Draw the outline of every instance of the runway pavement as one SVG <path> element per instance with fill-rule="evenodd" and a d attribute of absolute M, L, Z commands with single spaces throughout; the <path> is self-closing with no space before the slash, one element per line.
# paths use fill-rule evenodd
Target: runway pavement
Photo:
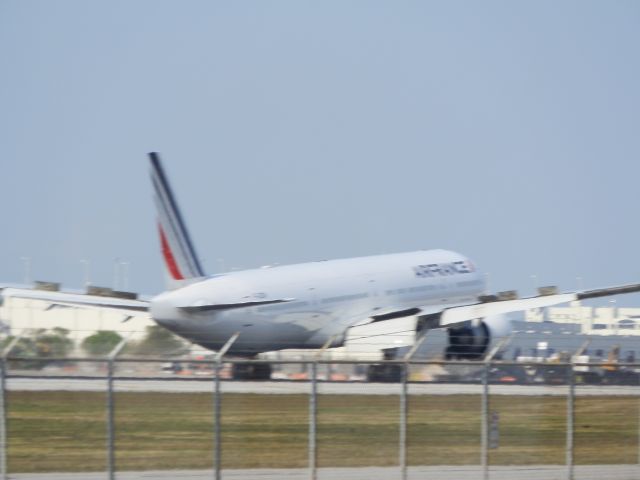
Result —
<path fill-rule="evenodd" d="M 21 391 L 83 391 L 104 392 L 107 387 L 106 379 L 39 377 L 29 377 L 13 378 L 9 377 L 7 381 L 8 390 Z M 191 380 L 169 377 L 165 379 L 115 379 L 115 391 L 126 392 L 165 392 L 176 393 L 199 392 L 213 392 L 213 380 Z M 227 393 L 294 394 L 306 394 L 310 392 L 310 383 L 305 381 L 226 381 L 222 382 L 222 392 Z M 332 382 L 319 382 L 318 387 L 319 394 L 360 395 L 397 395 L 400 391 L 400 385 L 388 383 Z M 427 395 L 482 394 L 482 386 L 469 384 L 409 383 L 409 391 L 410 395 Z M 568 386 L 520 385 L 490 385 L 491 395 L 560 396 L 567 396 Z M 640 396 L 640 386 L 577 386 L 575 395 L 582 396 L 613 395 Z"/>
<path fill-rule="evenodd" d="M 568 469 L 564 466 L 533 466 L 502 466 L 490 467 L 489 480 L 566 480 Z M 393 480 L 402 478 L 399 467 L 364 467 L 362 468 L 324 468 L 318 470 L 317 480 Z M 433 466 L 429 467 L 409 467 L 408 472 L 408 480 L 478 480 L 482 478 L 482 469 L 477 466 Z M 636 465 L 592 465 L 574 467 L 574 480 L 637 480 L 640 476 L 640 466 Z M 224 470 L 221 478 L 232 480 L 307 480 L 311 477 L 308 469 L 254 469 L 250 470 Z M 170 479 L 201 480 L 214 478 L 211 470 L 179 470 L 171 471 L 118 472 L 116 478 L 122 480 L 166 480 Z M 108 478 L 105 472 L 97 473 L 64 473 L 12 474 L 8 478 L 18 480 L 102 480 Z"/>

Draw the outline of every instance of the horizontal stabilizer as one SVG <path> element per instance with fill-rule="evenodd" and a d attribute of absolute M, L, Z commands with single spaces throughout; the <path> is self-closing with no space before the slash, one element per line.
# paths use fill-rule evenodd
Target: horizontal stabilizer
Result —
<path fill-rule="evenodd" d="M 293 301 L 295 299 L 278 299 L 274 300 L 251 301 L 234 303 L 216 304 L 205 304 L 185 306 L 178 306 L 178 308 L 188 312 L 199 312 L 216 311 L 250 307 L 284 303 Z"/>
<path fill-rule="evenodd" d="M 7 288 L 2 291 L 3 298 L 17 298 L 43 301 L 55 305 L 69 307 L 111 310 L 116 310 L 132 316 L 141 315 L 148 316 L 149 302 L 142 300 L 125 299 L 63 292 L 55 292 L 25 289 Z"/>

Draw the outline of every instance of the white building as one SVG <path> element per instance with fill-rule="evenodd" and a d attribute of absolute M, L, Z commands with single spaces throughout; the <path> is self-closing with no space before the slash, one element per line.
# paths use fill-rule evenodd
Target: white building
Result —
<path fill-rule="evenodd" d="M 98 309 L 89 309 L 54 306 L 45 301 L 15 298 L 8 297 L 4 299 L 0 309 L 0 321 L 5 333 L 15 336 L 28 335 L 30 331 L 41 329 L 63 328 L 70 331 L 69 336 L 78 345 L 87 337 L 92 335 L 101 330 L 114 331 L 118 333 L 123 337 L 135 340 L 143 338 L 147 327 L 155 324 L 151 318 L 147 316 L 129 317 L 123 313 Z"/>
<path fill-rule="evenodd" d="M 555 323 L 564 323 L 579 324 L 581 328 L 581 333 L 591 335 L 640 335 L 640 308 L 615 307 L 615 303 L 611 301 L 611 306 L 605 307 L 593 307 L 583 306 L 579 300 L 565 307 L 548 307 L 544 309 L 533 309 L 525 312 L 525 321 L 530 322 L 538 322 L 549 321 Z"/>

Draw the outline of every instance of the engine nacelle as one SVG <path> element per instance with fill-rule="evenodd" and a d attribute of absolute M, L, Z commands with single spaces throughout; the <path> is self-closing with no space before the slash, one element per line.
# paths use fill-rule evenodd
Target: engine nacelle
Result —
<path fill-rule="evenodd" d="M 448 330 L 448 345 L 445 352 L 445 359 L 464 360 L 480 360 L 490 351 L 491 347 L 495 344 L 496 340 L 506 336 L 512 331 L 511 321 L 503 315 L 496 315 L 470 321 L 461 326 L 450 328 Z"/>

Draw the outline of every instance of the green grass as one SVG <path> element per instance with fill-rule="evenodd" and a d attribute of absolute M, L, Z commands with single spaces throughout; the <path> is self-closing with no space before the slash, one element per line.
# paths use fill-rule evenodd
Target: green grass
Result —
<path fill-rule="evenodd" d="M 10 392 L 8 396 L 9 468 L 11 472 L 78 471 L 106 470 L 106 395 L 99 393 L 77 392 Z M 118 470 L 212 468 L 213 402 L 211 394 L 141 393 L 117 393 L 116 398 L 116 462 Z M 307 467 L 308 396 L 304 395 L 225 394 L 223 402 L 223 467 L 231 468 Z M 397 396 L 355 395 L 320 395 L 318 403 L 318 466 L 398 465 L 399 401 Z M 476 395 L 453 395 L 449 396 L 411 396 L 409 400 L 408 459 L 410 465 L 453 465 L 478 464 L 480 460 L 480 398 Z M 561 397 L 519 397 L 493 396 L 490 408 L 500 414 L 500 447 L 490 453 L 490 464 L 562 464 L 565 460 L 566 401 Z M 576 406 L 575 459 L 578 464 L 637 463 L 639 399 L 630 397 L 590 397 L 577 399 Z"/>

